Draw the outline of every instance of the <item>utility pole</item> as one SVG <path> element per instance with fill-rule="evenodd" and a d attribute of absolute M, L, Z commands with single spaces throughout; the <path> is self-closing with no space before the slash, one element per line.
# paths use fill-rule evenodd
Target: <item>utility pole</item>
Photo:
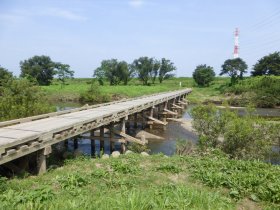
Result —
<path fill-rule="evenodd" d="M 233 58 L 236 59 L 234 58 L 239 58 L 239 30 L 240 29 L 236 28 L 234 36 L 234 51 Z"/>

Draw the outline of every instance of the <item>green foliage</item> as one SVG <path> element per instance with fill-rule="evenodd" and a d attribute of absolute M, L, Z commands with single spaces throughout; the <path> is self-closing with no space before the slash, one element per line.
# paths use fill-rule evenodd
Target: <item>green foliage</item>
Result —
<path fill-rule="evenodd" d="M 254 66 L 253 69 L 252 73 L 251 71 L 252 76 L 272 75 L 279 76 L 280 76 L 280 52 L 275 52 L 265 56 L 259 60 L 258 61 Z"/>
<path fill-rule="evenodd" d="M 180 139 L 176 141 L 176 154 L 179 155 L 186 155 L 191 154 L 194 150 L 194 144 L 190 141 L 182 139 Z"/>
<path fill-rule="evenodd" d="M 55 64 L 56 72 L 58 79 L 61 83 L 61 88 L 65 85 L 66 79 L 73 78 L 74 74 L 74 71 L 70 70 L 70 66 L 68 64 L 56 63 Z"/>
<path fill-rule="evenodd" d="M 227 123 L 233 118 L 236 117 L 235 113 L 231 112 L 224 112 L 218 113 L 218 109 L 213 105 L 209 105 L 205 106 L 197 106 L 193 108 L 191 113 L 194 120 L 193 121 L 193 126 L 196 130 L 199 136 L 199 144 L 201 148 L 214 147 L 214 148 L 218 146 L 219 142 L 219 137 L 225 132 Z"/>
<path fill-rule="evenodd" d="M 151 75 L 155 75 L 159 66 L 158 65 L 158 61 L 153 58 L 145 57 L 141 57 L 133 61 L 132 66 L 132 67 L 137 74 L 138 79 L 144 84 L 142 85 L 148 85 L 149 80 L 151 79 Z"/>
<path fill-rule="evenodd" d="M 193 125 L 199 136 L 199 144 L 202 150 L 209 147 L 216 148 L 220 148 L 232 157 L 242 159 L 265 159 L 269 153 L 276 134 L 274 132 L 274 126 L 271 125 L 256 117 L 251 116 L 249 112 L 246 116 L 240 117 L 234 112 L 227 109 L 219 110 L 214 105 L 210 105 L 206 106 L 198 106 L 192 109 L 192 117 L 194 118 Z"/>
<path fill-rule="evenodd" d="M 35 78 L 39 85 L 50 85 L 51 82 L 55 73 L 55 64 L 51 59 L 50 57 L 42 55 L 43 56 L 35 56 L 26 60 L 20 62 L 21 73 L 20 76 L 23 77 L 31 76 L 31 77 Z"/>
<path fill-rule="evenodd" d="M 0 194 L 4 192 L 2 191 L 5 191 L 7 189 L 7 185 L 6 181 L 7 183 L 7 178 L 3 177 L 0 176 Z"/>
<path fill-rule="evenodd" d="M 236 58 L 234 59 L 230 59 L 226 60 L 222 66 L 222 69 L 220 75 L 228 74 L 231 78 L 231 84 L 235 84 L 239 79 L 243 79 L 243 74 L 246 73 L 246 69 L 248 68 L 247 64 L 240 58 Z"/>
<path fill-rule="evenodd" d="M 136 153 L 146 152 L 149 153 L 150 151 L 150 150 L 146 144 L 145 145 L 141 145 L 137 143 L 132 143 L 134 142 L 130 143 L 129 143 L 127 148 L 129 149 L 127 150 L 130 150 Z"/>
<path fill-rule="evenodd" d="M 248 103 L 254 104 L 257 107 L 274 107 L 280 104 L 280 77 L 278 76 L 262 76 L 258 77 L 255 77 L 247 78 L 242 81 L 240 81 L 233 86 L 230 87 L 225 89 L 225 92 L 229 93 L 233 93 L 236 95 L 240 95 L 240 99 L 234 99 L 230 102 L 233 104 L 240 105 L 248 105 Z"/>
<path fill-rule="evenodd" d="M 159 66 L 160 67 L 159 72 L 159 80 L 161 84 L 163 81 L 164 80 L 170 78 L 174 76 L 175 75 L 168 72 L 172 72 L 176 70 L 176 68 L 173 63 L 170 60 L 163 58 L 162 57 L 161 62 Z"/>
<path fill-rule="evenodd" d="M 0 87 L 4 85 L 6 84 L 4 83 L 7 83 L 9 79 L 11 79 L 13 76 L 12 72 L 10 72 L 6 69 L 0 66 Z M 1 96 L 1 91 L 0 94 Z"/>
<path fill-rule="evenodd" d="M 137 174 L 140 170 L 138 162 L 136 161 L 132 158 L 128 159 L 115 159 L 111 161 L 110 166 L 113 170 L 114 172 L 118 172 L 124 174 Z"/>
<path fill-rule="evenodd" d="M 88 184 L 89 182 L 89 180 L 85 177 L 77 173 L 71 173 L 73 174 L 62 175 L 64 176 L 59 176 L 55 178 L 55 181 L 58 182 L 61 188 L 66 190 L 73 191 L 80 187 L 82 187 Z"/>
<path fill-rule="evenodd" d="M 107 102 L 111 100 L 109 95 L 101 92 L 101 91 L 98 85 L 96 85 L 93 81 L 90 87 L 87 92 L 84 92 L 80 94 L 80 96 L 79 101 L 83 103 L 103 103 Z"/>
<path fill-rule="evenodd" d="M 0 120 L 7 120 L 14 119 L 31 116 L 49 112 L 53 110 L 51 106 L 46 102 L 46 98 L 45 94 L 41 91 L 40 87 L 34 85 L 26 79 L 20 79 L 18 80 L 12 79 L 2 88 L 2 92 L 0 98 Z"/>
<path fill-rule="evenodd" d="M 266 201 L 274 203 L 280 203 L 280 183 L 279 179 L 280 167 L 271 165 L 266 163 L 256 161 L 252 161 L 230 160 L 227 157 L 218 155 L 219 156 L 213 155 L 200 157 L 196 155 L 195 157 L 186 157 L 187 166 L 191 173 L 193 177 L 200 180 L 207 185 L 211 187 L 225 187 L 229 189 L 229 195 L 234 198 L 237 199 L 243 198 L 247 196 L 256 201 Z"/>
<path fill-rule="evenodd" d="M 15 207 L 19 205 L 24 204 L 30 205 L 32 203 L 40 203 L 49 202 L 53 199 L 55 195 L 52 189 L 48 186 L 42 185 L 41 187 L 30 190 L 21 190 L 17 191 L 12 189 L 9 189 L 2 194 L 0 196 L 0 201 L 2 205 L 0 206 L 10 206 Z"/>
<path fill-rule="evenodd" d="M 178 173 L 182 171 L 182 170 L 173 164 L 163 164 L 159 166 L 155 169 L 158 171 L 173 173 Z"/>
<path fill-rule="evenodd" d="M 202 65 L 198 65 L 193 73 L 193 77 L 196 83 L 201 86 L 209 86 L 209 84 L 213 81 L 215 76 L 215 71 L 214 73 L 213 67 L 209 66 L 206 66 L 206 64 Z"/>
<path fill-rule="evenodd" d="M 133 75 L 134 72 L 132 68 L 124 61 L 119 62 L 117 59 L 112 59 L 110 60 L 104 60 L 101 62 L 101 66 L 96 69 L 93 76 L 98 80 L 100 85 L 104 85 L 104 80 L 105 78 L 109 81 L 110 85 L 119 85 L 121 81 L 125 85 L 126 85 Z"/>

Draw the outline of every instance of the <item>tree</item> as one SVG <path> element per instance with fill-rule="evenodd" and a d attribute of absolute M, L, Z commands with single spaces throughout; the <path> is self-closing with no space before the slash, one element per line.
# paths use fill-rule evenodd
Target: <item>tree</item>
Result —
<path fill-rule="evenodd" d="M 164 58 L 162 58 L 161 61 L 161 63 L 159 71 L 159 80 L 161 84 L 162 82 L 162 81 L 171 77 L 175 75 L 174 74 L 170 74 L 168 73 L 176 70 L 176 68 L 172 62 L 171 61 Z"/>
<path fill-rule="evenodd" d="M 156 60 L 154 60 L 152 69 L 150 73 L 150 76 L 153 84 L 154 84 L 157 76 L 159 72 L 159 70 L 161 66 L 161 65 L 160 61 Z"/>
<path fill-rule="evenodd" d="M 205 63 L 204 65 L 198 65 L 193 73 L 193 77 L 196 83 L 201 86 L 209 86 L 210 82 L 214 80 L 215 74 L 213 67 L 208 66 L 207 67 Z"/>
<path fill-rule="evenodd" d="M 251 72 L 252 76 L 270 75 L 274 75 L 279 76 L 280 74 L 280 52 L 275 52 L 266 56 L 265 56 L 259 60 L 258 61 L 253 67 L 253 71 Z"/>
<path fill-rule="evenodd" d="M 58 77 L 58 79 L 61 83 L 61 89 L 65 83 L 66 79 L 73 78 L 74 74 L 74 71 L 70 70 L 70 66 L 68 64 L 56 63 L 55 65 L 56 73 Z"/>
<path fill-rule="evenodd" d="M 222 69 L 220 75 L 228 74 L 231 78 L 231 84 L 235 84 L 236 83 L 238 79 L 242 79 L 243 78 L 243 74 L 247 72 L 246 70 L 248 67 L 246 63 L 240 58 L 236 58 L 234 59 L 230 59 L 226 60 L 222 66 Z"/>
<path fill-rule="evenodd" d="M 139 80 L 143 82 L 143 85 L 148 85 L 148 82 L 151 76 L 151 74 L 153 70 L 153 68 L 155 61 L 153 58 L 145 57 L 141 57 L 133 61 L 132 66 L 132 67 L 135 71 L 136 72 L 139 79 Z"/>
<path fill-rule="evenodd" d="M 131 69 L 131 65 L 128 65 L 127 62 L 123 61 L 122 61 L 118 63 L 118 70 L 117 70 L 120 77 L 119 79 L 123 82 L 124 85 L 127 85 L 129 80 L 133 77 L 134 71 L 132 67 Z"/>
<path fill-rule="evenodd" d="M 7 81 L 8 80 L 13 77 L 13 76 L 12 72 L 10 72 L 6 69 L 0 66 L 0 86 L 3 86 Z"/>
<path fill-rule="evenodd" d="M 99 83 L 99 85 L 104 85 L 105 73 L 104 69 L 103 69 L 100 67 L 99 67 L 95 69 L 94 72 L 93 76 L 95 79 L 96 77 Z"/>
<path fill-rule="evenodd" d="M 21 73 L 20 76 L 22 77 L 26 77 L 30 76 L 36 79 L 39 85 L 49 85 L 51 82 L 55 73 L 55 64 L 51 59 L 50 57 L 42 55 L 43 56 L 35 56 L 26 60 L 20 62 Z"/>

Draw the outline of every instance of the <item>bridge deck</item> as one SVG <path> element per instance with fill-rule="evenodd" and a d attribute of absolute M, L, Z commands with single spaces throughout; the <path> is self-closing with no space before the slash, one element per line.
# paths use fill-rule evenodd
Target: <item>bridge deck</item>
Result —
<path fill-rule="evenodd" d="M 164 93 L 163 93 L 133 100 L 116 103 L 109 105 L 75 112 L 47 118 L 18 124 L 0 128 L 0 164 L 4 153 L 7 152 L 7 149 L 26 144 L 30 141 L 36 140 L 40 141 L 48 141 L 52 139 L 56 133 L 75 128 L 79 129 L 87 123 L 93 123 L 96 128 L 114 121 L 131 114 L 136 113 L 153 106 L 164 102 L 190 92 L 190 89 L 186 89 L 182 90 Z M 88 126 L 89 129 L 84 129 L 84 131 L 92 129 L 93 127 Z M 103 120 L 108 117 L 108 120 Z"/>

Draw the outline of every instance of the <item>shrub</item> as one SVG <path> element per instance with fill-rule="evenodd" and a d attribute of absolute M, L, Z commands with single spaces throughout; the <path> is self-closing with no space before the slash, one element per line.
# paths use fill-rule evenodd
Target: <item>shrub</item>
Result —
<path fill-rule="evenodd" d="M 98 85 L 97 85 L 93 83 L 92 84 L 89 90 L 88 91 L 81 94 L 80 95 L 80 99 L 79 97 L 80 102 L 84 103 L 88 102 L 95 103 L 100 103 L 107 102 L 111 101 L 111 97 L 109 95 L 102 93 Z"/>
<path fill-rule="evenodd" d="M 199 136 L 199 145 L 202 150 L 204 150 L 210 147 L 215 148 L 220 148 L 232 157 L 242 159 L 265 159 L 270 152 L 272 143 L 275 139 L 275 135 L 277 136 L 274 126 L 267 123 L 257 117 L 252 116 L 249 112 L 246 116 L 240 117 L 234 112 L 227 109 L 223 110 L 218 110 L 214 105 L 210 105 L 206 106 L 198 106 L 192 109 L 192 117 L 194 118 L 193 125 Z"/>
<path fill-rule="evenodd" d="M 207 66 L 204 64 L 205 65 L 200 65 L 196 67 L 195 71 L 193 73 L 193 77 L 196 83 L 201 86 L 209 86 L 210 82 L 212 82 L 213 81 L 215 76 L 215 71 L 214 73 L 213 67 Z"/>

